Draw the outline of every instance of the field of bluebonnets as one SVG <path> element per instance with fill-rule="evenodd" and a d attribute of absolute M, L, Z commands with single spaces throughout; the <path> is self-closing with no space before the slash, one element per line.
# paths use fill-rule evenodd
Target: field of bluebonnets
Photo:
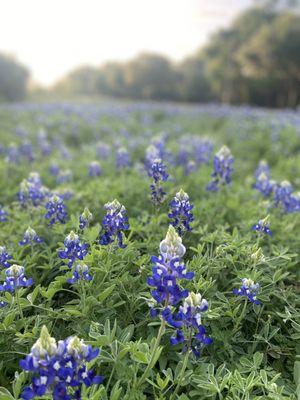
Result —
<path fill-rule="evenodd" d="M 231 399 L 297 399 L 300 395 L 300 335 L 299 290 L 300 174 L 300 118 L 297 112 L 209 106 L 183 106 L 148 104 L 108 105 L 25 105 L 1 106 L 0 113 L 0 205 L 0 258 L 1 270 L 0 293 L 0 400 L 27 399 L 137 399 Z"/>

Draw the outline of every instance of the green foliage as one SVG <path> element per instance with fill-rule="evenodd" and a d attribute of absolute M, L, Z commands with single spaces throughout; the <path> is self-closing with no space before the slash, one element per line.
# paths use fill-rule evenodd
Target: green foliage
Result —
<path fill-rule="evenodd" d="M 87 122 L 76 109 L 75 113 L 22 111 L 18 114 L 9 110 L 0 109 L 0 134 L 5 147 L 14 139 L 19 145 L 22 139 L 12 134 L 14 127 L 21 126 L 28 130 L 28 138 L 36 144 L 36 134 L 42 120 L 50 139 L 61 138 L 67 145 L 73 158 L 69 160 L 61 158 L 58 147 L 50 158 L 38 156 L 32 163 L 8 164 L 1 155 L 0 164 L 1 193 L 0 202 L 10 211 L 8 223 L 1 223 L 0 245 L 5 245 L 16 263 L 26 265 L 26 275 L 34 278 L 34 287 L 19 290 L 19 300 L 10 293 L 0 297 L 9 304 L 0 311 L 0 400 L 18 400 L 23 386 L 29 383 L 29 376 L 20 371 L 19 362 L 38 338 L 42 326 L 46 325 L 53 336 L 60 340 L 75 334 L 102 351 L 93 364 L 97 372 L 105 376 L 104 385 L 84 390 L 81 398 L 92 400 L 142 400 L 146 399 L 173 400 L 203 399 L 254 400 L 296 400 L 300 392 L 300 367 L 299 350 L 300 328 L 299 301 L 299 240 L 300 216 L 284 214 L 280 209 L 270 209 L 263 198 L 252 189 L 254 171 L 260 158 L 265 158 L 270 162 L 272 177 L 277 180 L 288 179 L 297 187 L 300 169 L 299 138 L 294 128 L 282 128 L 275 137 L 270 120 L 215 118 L 196 113 L 150 108 L 143 112 L 136 108 L 124 118 L 102 110 L 99 118 Z M 195 205 L 193 231 L 184 236 L 183 241 L 187 249 L 185 259 L 188 269 L 195 272 L 195 279 L 188 283 L 188 289 L 202 294 L 210 302 L 210 309 L 203 321 L 215 343 L 205 349 L 200 359 L 183 356 L 179 347 L 171 347 L 168 340 L 173 330 L 167 326 L 162 328 L 160 344 L 156 339 L 160 325 L 159 319 L 150 319 L 147 301 L 150 290 L 145 281 L 151 270 L 150 255 L 157 255 L 160 241 L 164 238 L 168 227 L 168 203 L 181 187 L 189 194 L 191 202 Z M 214 142 L 216 151 L 223 144 L 229 145 L 235 158 L 232 187 L 213 193 L 205 192 L 205 186 L 210 180 L 212 165 L 203 165 L 196 171 L 185 177 L 181 166 L 167 165 L 173 179 L 165 184 L 168 199 L 155 214 L 150 198 L 148 178 L 135 168 L 120 172 L 115 169 L 113 153 L 107 160 L 100 160 L 103 171 L 101 178 L 87 178 L 87 164 L 95 158 L 95 144 L 99 135 L 114 147 L 116 136 L 122 144 L 127 144 L 124 136 L 115 134 L 121 127 L 130 132 L 135 144 L 132 154 L 133 162 L 142 162 L 147 142 L 141 139 L 141 133 L 150 128 L 153 135 L 163 131 L 169 131 L 167 147 L 171 152 L 177 152 L 182 131 L 209 136 Z M 49 228 L 44 220 L 44 208 L 24 209 L 15 201 L 19 183 L 32 171 L 38 171 L 46 185 L 53 191 L 58 188 L 48 169 L 54 160 L 64 169 L 71 168 L 74 180 L 58 189 L 72 189 L 75 195 L 67 202 L 70 217 L 66 224 Z M 94 220 L 84 233 L 80 233 L 81 239 L 91 245 L 86 260 L 94 280 L 82 284 L 68 285 L 65 278 L 70 275 L 58 257 L 57 250 L 70 230 L 78 230 L 78 217 L 86 205 L 93 212 Z M 127 236 L 125 249 L 100 246 L 97 239 L 104 213 L 103 204 L 116 198 L 127 208 L 131 228 Z M 261 284 L 262 290 L 259 296 L 263 306 L 256 306 L 232 295 L 232 289 L 240 284 L 240 279 L 249 276 Z M 17 244 L 29 224 L 46 240 L 44 244 L 30 248 L 21 248 Z M 259 237 L 251 231 L 251 226 L 269 212 L 273 237 Z M 145 116 L 151 121 L 145 125 Z"/>
<path fill-rule="evenodd" d="M 24 99 L 26 94 L 27 86 L 27 81 L 29 77 L 29 73 L 27 69 L 21 65 L 16 61 L 10 57 L 2 54 L 0 54 L 0 101 L 18 101 Z"/>

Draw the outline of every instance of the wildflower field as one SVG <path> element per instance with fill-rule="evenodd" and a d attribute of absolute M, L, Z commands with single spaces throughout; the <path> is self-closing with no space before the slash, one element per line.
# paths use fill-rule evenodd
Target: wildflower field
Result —
<path fill-rule="evenodd" d="M 300 314 L 299 310 L 300 188 L 300 114 L 289 110 L 275 111 L 215 106 L 177 106 L 169 104 L 136 104 L 20 104 L 0 107 L 0 400 L 37 399 L 141 400 L 145 399 L 200 400 L 300 399 Z"/>

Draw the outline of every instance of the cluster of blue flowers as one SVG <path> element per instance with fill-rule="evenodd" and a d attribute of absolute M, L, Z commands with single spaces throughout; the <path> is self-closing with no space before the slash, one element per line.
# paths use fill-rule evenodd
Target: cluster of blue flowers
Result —
<path fill-rule="evenodd" d="M 120 147 L 116 152 L 116 163 L 117 169 L 121 169 L 119 170 L 126 168 L 130 166 L 130 157 L 128 152 L 126 148 L 122 147 Z"/>
<path fill-rule="evenodd" d="M 181 237 L 185 231 L 191 231 L 191 227 L 190 224 L 194 219 L 193 215 L 191 211 L 193 209 L 193 205 L 190 203 L 188 194 L 181 189 L 175 196 L 169 205 L 171 210 L 167 216 L 172 220 L 171 223 L 177 230 Z"/>
<path fill-rule="evenodd" d="M 8 260 L 12 259 L 12 258 L 8 253 L 5 246 L 0 246 L 0 266 L 5 267 L 3 268 L 7 268 L 11 265 L 10 264 Z"/>
<path fill-rule="evenodd" d="M 281 207 L 285 213 L 300 212 L 300 193 L 295 193 L 293 187 L 289 181 L 285 180 L 280 183 L 270 179 L 270 169 L 268 165 L 265 161 L 261 161 L 256 171 L 255 175 L 256 181 L 253 187 L 263 194 L 265 198 L 273 196 L 272 202 L 275 207 Z"/>
<path fill-rule="evenodd" d="M 206 189 L 209 191 L 216 191 L 220 189 L 220 185 L 228 185 L 231 181 L 231 175 L 233 171 L 232 165 L 234 161 L 234 159 L 228 147 L 224 145 L 215 156 L 214 159 L 214 171 L 211 176 L 212 176 L 213 180 L 207 185 Z"/>
<path fill-rule="evenodd" d="M 68 261 L 67 266 L 71 269 L 76 260 L 80 260 L 82 261 L 87 254 L 88 252 L 88 244 L 84 243 L 82 244 L 79 239 L 79 236 L 72 231 L 71 231 L 69 235 L 65 238 L 64 243 L 64 249 L 58 251 L 58 254 L 61 259 L 67 259 Z"/>
<path fill-rule="evenodd" d="M 153 178 L 153 182 L 150 186 L 151 190 L 151 197 L 153 202 L 156 206 L 161 204 L 164 200 L 166 194 L 163 189 L 161 185 L 161 182 L 167 181 L 168 177 L 165 164 L 163 163 L 161 159 L 155 159 L 152 164 L 149 172 L 149 176 Z"/>
<path fill-rule="evenodd" d="M 233 291 L 234 294 L 238 296 L 242 296 L 247 297 L 248 300 L 253 303 L 257 305 L 261 304 L 259 300 L 257 300 L 257 295 L 261 286 L 257 283 L 253 283 L 255 282 L 251 279 L 247 278 L 243 278 L 241 287 L 238 289 L 235 288 Z"/>
<path fill-rule="evenodd" d="M 99 349 L 94 349 L 75 336 L 56 342 L 55 338 L 51 337 L 46 327 L 43 326 L 40 336 L 36 343 L 32 346 L 30 354 L 24 359 L 20 361 L 21 368 L 25 371 L 33 374 L 31 385 L 24 388 L 21 397 L 24 400 L 29 400 L 42 397 L 46 394 L 51 394 L 54 400 L 80 400 L 83 386 L 89 387 L 103 382 L 103 377 L 95 374 L 94 370 L 88 368 L 87 363 L 96 358 L 99 354 Z"/>
<path fill-rule="evenodd" d="M 45 215 L 45 218 L 49 220 L 50 225 L 54 225 L 53 224 L 58 222 L 64 224 L 66 221 L 68 215 L 66 206 L 62 197 L 57 195 L 53 195 L 46 204 L 45 206 L 47 211 Z"/>
<path fill-rule="evenodd" d="M 8 213 L 3 209 L 2 205 L 0 205 L 0 222 L 6 222 L 7 220 Z"/>
<path fill-rule="evenodd" d="M 100 165 L 98 161 L 94 161 L 89 164 L 89 170 L 88 175 L 91 177 L 97 177 L 101 175 L 102 173 L 102 171 Z"/>
<path fill-rule="evenodd" d="M 89 268 L 84 262 L 80 262 L 75 265 L 75 266 L 72 277 L 67 279 L 67 282 L 71 284 L 74 284 L 81 280 L 82 281 L 90 281 L 92 280 L 92 276 L 90 274 Z"/>
<path fill-rule="evenodd" d="M 123 242 L 123 231 L 129 229 L 129 225 L 125 207 L 119 203 L 119 201 L 115 199 L 114 201 L 105 204 L 106 214 L 102 222 L 104 233 L 100 235 L 100 245 L 108 245 L 113 243 L 116 239 L 120 248 L 125 248 L 126 246 Z"/>
<path fill-rule="evenodd" d="M 44 200 L 48 193 L 48 191 L 42 184 L 40 177 L 38 173 L 33 172 L 29 176 L 29 178 L 22 181 L 20 185 L 20 189 L 18 194 L 18 198 L 23 207 L 31 205 L 36 207 L 42 204 Z"/>
<path fill-rule="evenodd" d="M 90 225 L 88 224 L 92 221 L 93 217 L 92 213 L 91 213 L 87 207 L 86 206 L 83 212 L 79 217 L 79 229 L 83 230 L 84 229 Z"/>
<path fill-rule="evenodd" d="M 293 187 L 292 186 L 289 181 L 284 181 L 276 185 L 274 189 L 274 202 L 275 206 L 281 206 L 285 213 L 299 212 L 300 210 L 300 193 L 294 193 Z"/>
<path fill-rule="evenodd" d="M 260 221 L 256 224 L 252 226 L 252 230 L 254 230 L 258 232 L 266 234 L 270 236 L 272 235 L 272 230 L 271 232 L 270 227 L 269 216 L 266 217 L 266 218 L 259 220 Z"/>
<path fill-rule="evenodd" d="M 197 358 L 200 357 L 203 346 L 211 344 L 214 341 L 208 336 L 205 328 L 202 324 L 202 313 L 208 310 L 209 306 L 207 300 L 202 298 L 201 294 L 197 293 L 191 292 L 180 307 L 176 318 L 182 322 L 181 326 L 177 329 L 175 335 L 171 337 L 171 344 L 176 345 L 181 343 L 184 344 L 183 350 L 184 352 L 190 349 Z"/>
<path fill-rule="evenodd" d="M 5 271 L 6 278 L 3 284 L 0 284 L 0 292 L 7 292 L 5 291 L 12 293 L 17 289 L 21 287 L 26 287 L 31 286 L 33 282 L 32 278 L 27 279 L 25 275 L 25 272 L 24 267 L 16 264 L 12 264 L 14 265 L 8 267 Z"/>
<path fill-rule="evenodd" d="M 43 239 L 38 236 L 35 230 L 30 227 L 28 227 L 24 234 L 23 239 L 24 240 L 19 241 L 19 245 L 22 246 L 30 245 L 43 243 L 44 241 Z"/>
<path fill-rule="evenodd" d="M 275 181 L 270 179 L 270 169 L 266 161 L 262 160 L 260 162 L 255 174 L 256 181 L 253 187 L 262 193 L 265 197 L 269 197 L 273 191 L 276 183 Z"/>
<path fill-rule="evenodd" d="M 194 272 L 188 272 L 182 260 L 186 250 L 179 235 L 177 233 L 173 226 L 170 226 L 165 239 L 160 244 L 160 257 L 153 256 L 152 261 L 153 265 L 152 270 L 152 275 L 147 280 L 148 285 L 155 288 L 150 292 L 154 300 L 149 302 L 151 308 L 150 313 L 152 317 L 159 315 L 171 326 L 176 329 L 175 336 L 170 337 L 171 344 L 185 343 L 184 350 L 192 350 L 196 356 L 200 356 L 200 349 L 206 344 L 210 344 L 211 340 L 206 335 L 205 329 L 201 323 L 201 312 L 208 310 L 208 303 L 204 300 L 199 303 L 189 299 L 199 299 L 199 295 L 189 294 L 188 289 L 182 289 L 179 285 L 179 280 L 191 280 L 194 276 Z M 185 299 L 184 304 L 178 309 L 179 303 Z M 186 337 L 184 331 L 188 331 Z M 196 328 L 196 333 L 192 331 Z"/>

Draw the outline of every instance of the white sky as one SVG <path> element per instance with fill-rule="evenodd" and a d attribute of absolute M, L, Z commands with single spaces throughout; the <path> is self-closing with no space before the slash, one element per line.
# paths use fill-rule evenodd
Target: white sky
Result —
<path fill-rule="evenodd" d="M 221 27 L 227 26 L 240 11 L 252 4 L 252 0 L 0 0 L 0 50 L 13 55 L 30 68 L 35 82 L 49 85 L 73 68 L 83 64 L 99 65 L 108 60 L 126 60 L 143 51 L 152 51 L 164 54 L 175 60 L 179 60 L 192 53 L 204 43 L 212 32 Z"/>

